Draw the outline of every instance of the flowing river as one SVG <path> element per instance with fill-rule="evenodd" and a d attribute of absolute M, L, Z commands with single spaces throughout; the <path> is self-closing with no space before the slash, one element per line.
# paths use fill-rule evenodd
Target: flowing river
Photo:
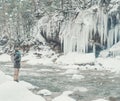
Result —
<path fill-rule="evenodd" d="M 75 101 L 91 101 L 93 100 L 102 98 L 109 99 L 109 97 L 116 97 L 117 101 L 119 101 L 120 95 L 120 74 L 111 73 L 110 71 L 106 71 L 88 70 L 76 70 L 78 71 L 77 75 L 81 75 L 85 78 L 79 79 L 72 79 L 73 74 L 71 73 L 65 73 L 66 69 L 62 69 L 57 67 L 58 66 L 53 66 L 35 65 L 30 65 L 24 64 L 21 69 L 20 72 L 20 80 L 23 80 L 28 82 L 38 87 L 38 88 L 33 90 L 34 93 L 42 89 L 47 89 L 54 93 L 53 94 L 52 96 L 47 98 L 47 101 L 51 101 L 51 99 L 59 95 L 63 92 L 68 90 L 71 91 L 77 87 L 83 87 L 88 89 L 88 91 L 84 92 L 77 91 L 70 96 L 77 100 Z M 13 75 L 13 68 L 11 63 L 0 63 L 1 67 L 0 67 L 2 71 L 8 75 L 14 76 Z"/>

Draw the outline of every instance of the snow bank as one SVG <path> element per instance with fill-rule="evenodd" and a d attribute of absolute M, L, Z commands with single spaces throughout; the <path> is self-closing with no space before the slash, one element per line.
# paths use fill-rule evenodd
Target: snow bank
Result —
<path fill-rule="evenodd" d="M 4 83 L 5 82 L 13 80 L 12 79 L 12 77 L 5 75 L 1 70 L 0 73 L 0 84 Z"/>
<path fill-rule="evenodd" d="M 112 58 L 108 57 L 110 58 L 99 58 L 98 57 L 97 62 L 103 66 L 105 68 L 103 69 L 109 70 L 113 72 L 120 73 L 120 59 L 118 58 Z"/>
<path fill-rule="evenodd" d="M 0 101 L 45 101 L 41 96 L 35 95 L 27 89 L 33 89 L 36 87 L 31 84 L 24 81 L 20 81 L 19 83 L 13 81 L 13 78 L 7 75 L 5 75 L 1 70 L 0 73 Z"/>
<path fill-rule="evenodd" d="M 0 101 L 45 101 L 41 96 L 35 95 L 26 88 L 20 85 L 20 84 L 13 81 L 8 81 L 10 82 L 6 82 L 0 85 Z"/>
<path fill-rule="evenodd" d="M 76 100 L 68 96 L 68 95 L 74 93 L 70 91 L 66 91 L 64 92 L 63 93 L 63 94 L 53 99 L 52 101 L 76 101 Z"/>
<path fill-rule="evenodd" d="M 58 64 L 91 64 L 95 62 L 95 57 L 93 53 L 84 54 L 80 53 L 72 52 L 73 53 L 69 53 L 58 58 L 56 62 Z"/>
<path fill-rule="evenodd" d="M 3 55 L 0 55 L 0 62 L 10 62 L 11 60 L 11 59 L 10 55 L 5 54 L 1 54 Z"/>
<path fill-rule="evenodd" d="M 35 89 L 36 87 L 29 83 L 24 81 L 20 81 L 19 83 L 22 87 L 23 86 L 28 89 Z"/>
<path fill-rule="evenodd" d="M 119 42 L 112 46 L 109 51 L 110 51 L 111 55 L 115 57 L 116 56 L 120 56 L 120 40 Z"/>
<path fill-rule="evenodd" d="M 13 78 L 11 76 L 7 75 L 1 71 L 0 72 L 0 84 L 10 81 L 13 81 Z M 23 86 L 28 89 L 32 89 L 36 88 L 36 87 L 29 83 L 24 81 L 20 81 L 19 83 L 22 87 Z"/>
<path fill-rule="evenodd" d="M 119 42 L 112 46 L 111 48 L 100 52 L 100 57 L 105 57 L 103 58 L 107 57 L 111 57 L 109 56 L 113 57 L 120 56 L 120 40 Z"/>

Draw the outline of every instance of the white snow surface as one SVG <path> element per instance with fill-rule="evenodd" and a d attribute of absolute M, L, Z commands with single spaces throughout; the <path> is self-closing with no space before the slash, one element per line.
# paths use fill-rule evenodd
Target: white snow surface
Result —
<path fill-rule="evenodd" d="M 42 58 L 37 58 L 33 53 L 35 52 L 32 52 L 22 58 L 22 61 L 28 61 L 26 63 L 31 65 L 44 64 L 52 64 L 53 63 L 51 58 L 44 57 Z"/>
<path fill-rule="evenodd" d="M 99 99 L 95 100 L 92 101 L 109 101 L 107 100 L 102 99 Z"/>
<path fill-rule="evenodd" d="M 30 51 L 26 56 L 22 57 L 22 61 L 28 61 L 25 63 L 32 65 L 40 64 L 47 65 L 53 64 L 53 60 L 57 57 L 57 55 L 53 55 L 56 53 L 49 48 L 50 47 L 44 46 L 40 46 L 41 50 L 37 51 L 39 50 L 35 51 Z M 38 54 L 40 56 L 36 57 L 38 56 L 34 54 Z"/>
<path fill-rule="evenodd" d="M 90 53 L 86 54 L 82 53 L 72 52 L 73 53 L 69 53 L 58 58 L 56 62 L 58 64 L 89 64 L 90 62 L 90 64 L 95 62 L 95 57 L 94 53 Z"/>
<path fill-rule="evenodd" d="M 0 73 L 0 84 L 4 83 L 5 82 L 13 80 L 12 79 L 12 77 L 5 75 L 1 70 Z"/>
<path fill-rule="evenodd" d="M 32 84 L 29 83 L 24 81 L 21 81 L 18 83 L 28 89 L 34 89 L 38 87 L 32 85 Z"/>
<path fill-rule="evenodd" d="M 31 92 L 26 88 L 25 87 L 20 85 L 19 83 L 12 81 L 7 81 L 9 82 L 2 83 L 0 86 L 0 101 L 45 101 L 44 98 L 43 98 L 40 96 L 36 95 Z"/>
<path fill-rule="evenodd" d="M 40 94 L 45 96 L 49 96 L 53 93 L 52 92 L 46 89 L 43 89 L 37 92 L 37 94 Z"/>
<path fill-rule="evenodd" d="M 43 98 L 40 96 L 34 94 L 27 89 L 32 89 L 36 87 L 24 81 L 20 81 L 19 83 L 13 81 L 13 78 L 7 75 L 1 71 L 0 72 L 0 101 L 45 101 L 44 98 Z"/>
<path fill-rule="evenodd" d="M 10 55 L 5 54 L 1 54 L 0 57 L 0 62 L 10 62 L 11 60 L 11 59 Z"/>
<path fill-rule="evenodd" d="M 57 97 L 52 100 L 53 101 L 77 101 L 69 97 L 64 95 L 61 95 Z"/>
<path fill-rule="evenodd" d="M 110 58 L 99 58 L 98 57 L 97 62 L 103 66 L 105 70 L 109 70 L 113 72 L 120 73 L 120 58 L 112 58 L 108 57 Z"/>
<path fill-rule="evenodd" d="M 52 101 L 76 101 L 76 100 L 68 96 L 68 95 L 74 93 L 71 91 L 67 91 L 63 92 L 60 96 L 54 98 Z"/>

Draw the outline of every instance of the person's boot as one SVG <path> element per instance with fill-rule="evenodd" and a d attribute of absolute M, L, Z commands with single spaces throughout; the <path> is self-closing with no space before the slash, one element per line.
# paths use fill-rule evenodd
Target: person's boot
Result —
<path fill-rule="evenodd" d="M 15 82 L 19 82 L 19 80 L 14 80 Z"/>

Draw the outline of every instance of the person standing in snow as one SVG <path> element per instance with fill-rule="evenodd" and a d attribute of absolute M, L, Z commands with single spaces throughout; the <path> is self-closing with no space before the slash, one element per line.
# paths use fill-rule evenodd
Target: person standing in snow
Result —
<path fill-rule="evenodd" d="M 19 80 L 19 70 L 21 66 L 21 54 L 19 50 L 19 47 L 15 47 L 15 51 L 13 59 L 14 65 L 14 81 L 18 82 Z"/>

